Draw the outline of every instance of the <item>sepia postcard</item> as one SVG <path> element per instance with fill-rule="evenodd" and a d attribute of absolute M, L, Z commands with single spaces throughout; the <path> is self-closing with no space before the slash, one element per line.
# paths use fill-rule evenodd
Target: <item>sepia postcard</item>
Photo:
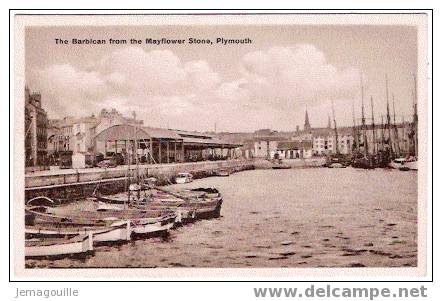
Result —
<path fill-rule="evenodd" d="M 148 14 L 144 12 L 73 13 L 41 14 L 33 10 L 14 14 L 13 71 L 14 88 L 10 97 L 14 112 L 14 189 L 12 199 L 12 266 L 15 279 L 83 280 L 118 280 L 235 279 L 250 280 L 281 279 L 423 279 L 431 274 L 431 202 L 426 181 L 431 173 L 427 116 L 431 101 L 429 90 L 428 14 L 424 11 L 391 12 L 304 11 L 262 14 L 236 13 Z"/>

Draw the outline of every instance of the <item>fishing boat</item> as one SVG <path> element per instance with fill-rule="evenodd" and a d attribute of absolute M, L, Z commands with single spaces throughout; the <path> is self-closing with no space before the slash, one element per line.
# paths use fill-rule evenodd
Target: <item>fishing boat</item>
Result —
<path fill-rule="evenodd" d="M 25 236 L 27 239 L 40 238 L 71 238 L 80 235 L 84 235 L 90 233 L 93 235 L 93 240 L 94 244 L 100 244 L 110 242 L 124 242 L 130 240 L 131 236 L 131 226 L 130 221 L 116 221 L 110 226 L 82 227 L 78 225 L 65 223 L 61 224 L 48 222 L 31 225 L 27 225 L 25 229 Z"/>
<path fill-rule="evenodd" d="M 335 153 L 331 153 L 327 156 L 325 164 L 323 165 L 324 167 L 333 168 L 345 168 L 350 165 L 351 161 L 348 159 L 346 155 L 342 154 L 341 154 L 338 141 L 338 133 L 336 120 L 334 107 L 334 103 L 332 100 L 332 110 L 334 126 L 334 137 L 335 149 Z"/>
<path fill-rule="evenodd" d="M 373 154 L 370 154 L 369 149 L 367 134 L 367 126 L 365 117 L 364 96 L 364 88 L 363 84 L 362 75 L 360 77 L 361 99 L 361 125 L 362 141 L 359 142 L 359 136 L 357 139 L 357 150 L 354 152 L 352 161 L 351 166 L 355 168 L 366 169 L 373 169 L 377 167 L 377 165 Z M 360 152 L 359 146 L 363 146 L 363 152 Z M 374 116 L 373 109 L 372 105 L 372 116 Z M 387 102 L 387 111 L 388 109 L 388 100 Z M 371 103 L 373 102 L 371 98 Z"/>
<path fill-rule="evenodd" d="M 182 184 L 189 183 L 193 181 L 193 175 L 189 173 L 185 172 L 181 173 L 177 173 L 179 174 L 175 177 L 175 182 L 178 184 Z"/>
<path fill-rule="evenodd" d="M 62 207 L 53 207 L 37 206 L 25 208 L 26 212 L 33 215 L 33 226 L 50 226 L 49 230 L 55 230 L 54 227 L 65 228 L 59 233 L 70 232 L 92 231 L 92 233 L 97 235 L 99 241 L 104 241 L 108 240 L 112 241 L 121 239 L 127 241 L 132 233 L 139 234 L 154 234 L 157 232 L 164 232 L 173 227 L 177 217 L 176 213 L 171 210 L 152 210 L 136 208 L 100 208 L 99 204 L 93 201 L 82 201 L 80 210 L 73 205 Z"/>
<path fill-rule="evenodd" d="M 348 159 L 345 155 L 341 154 L 333 154 L 329 156 L 328 156 L 324 165 L 325 167 L 332 168 L 345 168 L 351 164 L 351 160 Z"/>
<path fill-rule="evenodd" d="M 89 233 L 86 235 L 78 235 L 74 237 L 68 239 L 62 238 L 37 238 L 29 239 L 25 240 L 25 247 L 24 249 L 26 258 L 42 257 L 46 257 L 63 256 L 77 254 L 85 254 L 93 251 L 93 233 Z"/>
<path fill-rule="evenodd" d="M 215 176 L 226 177 L 228 177 L 230 174 L 229 170 L 226 168 L 223 168 L 216 170 L 214 173 Z"/>
<path fill-rule="evenodd" d="M 276 164 L 275 163 L 272 167 L 272 169 L 290 169 L 291 167 L 291 166 L 286 164 L 280 163 Z"/>
<path fill-rule="evenodd" d="M 118 210 L 122 210 L 126 207 L 145 210 L 162 211 L 173 211 L 176 215 L 176 223 L 188 222 L 195 219 L 202 218 L 219 217 L 222 203 L 222 196 L 216 188 L 204 188 L 184 189 L 175 191 L 153 186 L 146 184 L 147 185 L 137 186 L 138 190 L 131 190 L 129 194 L 125 192 L 106 196 L 101 195 L 97 192 L 95 195 L 97 202 L 99 203 L 98 210 L 105 209 Z"/>
<path fill-rule="evenodd" d="M 152 195 L 152 201 L 147 203 L 147 208 L 151 209 L 154 208 L 176 208 L 175 211 L 179 212 L 184 222 L 186 219 L 216 218 L 220 216 L 221 208 L 223 200 L 222 196 L 216 188 L 199 188 L 176 191 L 165 190 L 157 187 L 156 189 L 151 191 Z"/>
<path fill-rule="evenodd" d="M 355 153 L 354 153 L 352 158 L 351 165 L 353 168 L 364 169 L 373 169 L 377 167 L 374 156 L 367 154 L 367 157 L 366 155 L 362 153 L 357 152 Z"/>
<path fill-rule="evenodd" d="M 339 162 L 335 162 L 328 164 L 327 167 L 330 168 L 343 168 L 347 167 L 343 164 Z"/>
<path fill-rule="evenodd" d="M 391 161 L 388 165 L 391 168 L 398 169 L 402 171 L 414 170 L 418 170 L 418 124 L 417 101 L 417 87 L 416 78 L 414 75 L 414 89 L 412 90 L 413 108 L 413 119 L 411 128 L 408 134 L 409 138 L 411 142 L 409 146 L 408 150 L 404 156 L 397 158 Z"/>
<path fill-rule="evenodd" d="M 418 170 L 418 161 L 414 158 L 412 157 L 407 159 L 402 157 L 403 158 L 398 158 L 393 160 L 389 165 L 390 168 L 397 169 L 404 171 L 413 170 Z"/>

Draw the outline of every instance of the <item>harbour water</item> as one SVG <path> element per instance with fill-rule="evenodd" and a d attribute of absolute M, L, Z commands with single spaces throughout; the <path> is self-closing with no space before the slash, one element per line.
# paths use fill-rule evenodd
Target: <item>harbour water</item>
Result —
<path fill-rule="evenodd" d="M 204 220 L 172 230 L 168 238 L 157 238 L 134 241 L 124 245 L 96 247 L 95 255 L 81 260 L 68 258 L 57 260 L 26 260 L 26 267 L 51 268 L 78 267 L 88 268 L 107 267 L 259 267 L 395 267 L 417 266 L 417 173 L 412 171 L 407 172 L 379 169 L 373 170 L 312 168 L 310 169 L 253 170 L 236 173 L 228 177 L 213 177 L 201 179 L 173 188 L 196 187 L 217 187 L 223 195 L 222 217 L 218 219 Z"/>

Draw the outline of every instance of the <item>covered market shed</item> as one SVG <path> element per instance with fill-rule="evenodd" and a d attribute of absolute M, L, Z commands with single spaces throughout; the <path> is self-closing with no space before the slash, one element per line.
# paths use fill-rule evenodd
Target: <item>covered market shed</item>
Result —
<path fill-rule="evenodd" d="M 202 133 L 141 126 L 137 126 L 129 124 L 113 125 L 94 136 L 94 146 L 100 142 L 104 142 L 104 153 L 111 152 L 121 154 L 126 157 L 131 157 L 133 161 L 138 160 L 143 163 L 157 164 L 166 163 L 207 160 L 211 156 L 217 156 L 229 158 L 235 155 L 233 150 L 241 146 L 238 144 L 233 144 L 219 139 L 211 135 Z M 134 153 L 138 154 L 135 158 Z"/>

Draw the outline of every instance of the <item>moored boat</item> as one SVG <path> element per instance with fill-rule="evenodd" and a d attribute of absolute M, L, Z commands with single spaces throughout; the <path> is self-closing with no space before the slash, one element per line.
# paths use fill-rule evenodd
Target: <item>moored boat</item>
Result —
<path fill-rule="evenodd" d="M 289 169 L 292 167 L 289 165 L 284 164 L 280 163 L 282 164 L 276 164 L 272 166 L 272 169 Z"/>
<path fill-rule="evenodd" d="M 59 238 L 37 238 L 25 240 L 25 247 L 24 249 L 26 258 L 41 257 L 45 257 L 62 256 L 87 253 L 93 251 L 93 236 L 91 232 L 86 235 L 78 235 L 74 237 L 69 239 Z"/>
<path fill-rule="evenodd" d="M 229 169 L 225 168 L 221 168 L 221 169 L 216 170 L 214 173 L 215 176 L 226 177 L 227 177 L 231 174 L 230 173 Z"/>
<path fill-rule="evenodd" d="M 73 224 L 42 223 L 31 225 L 27 225 L 25 229 L 25 237 L 29 239 L 38 238 L 71 238 L 79 235 L 83 235 L 91 233 L 93 236 L 93 240 L 94 244 L 98 244 L 110 242 L 122 242 L 130 240 L 132 231 L 131 228 L 130 221 L 118 221 L 107 227 L 100 226 L 94 227 L 83 227 Z"/>
<path fill-rule="evenodd" d="M 147 208 L 160 208 L 163 206 L 167 208 L 176 208 L 175 210 L 181 214 L 183 220 L 190 219 L 215 218 L 220 216 L 221 208 L 223 200 L 221 195 L 216 188 L 199 188 L 176 191 L 171 191 L 157 188 L 152 190 L 151 189 L 152 197 L 151 202 L 147 202 Z"/>
<path fill-rule="evenodd" d="M 351 162 L 347 157 L 347 156 L 340 154 L 330 154 L 332 155 L 328 156 L 325 164 L 325 167 L 332 168 L 344 168 L 350 165 L 352 163 Z"/>
<path fill-rule="evenodd" d="M 418 163 L 417 159 L 413 158 L 405 158 L 401 157 L 403 158 L 397 158 L 390 162 L 389 167 L 391 168 L 398 169 L 403 171 L 412 170 L 418 170 Z"/>
<path fill-rule="evenodd" d="M 82 209 L 67 206 L 63 208 L 57 207 L 29 207 L 25 209 L 27 213 L 34 216 L 32 225 L 28 225 L 29 229 L 37 227 L 46 227 L 45 230 L 51 230 L 64 229 L 57 231 L 61 234 L 65 233 L 66 235 L 84 231 L 92 231 L 92 233 L 97 235 L 99 241 L 112 240 L 128 240 L 132 233 L 146 233 L 164 232 L 173 227 L 177 217 L 176 213 L 171 210 L 150 210 L 147 208 L 106 208 L 106 210 L 99 210 L 100 205 L 95 202 L 84 201 L 82 204 Z"/>
<path fill-rule="evenodd" d="M 355 158 L 352 163 L 351 166 L 355 168 L 366 169 L 373 169 L 377 166 L 375 166 L 373 161 L 366 157 L 362 157 L 360 158 Z"/>
<path fill-rule="evenodd" d="M 116 210 L 122 210 L 128 207 L 137 209 L 159 211 L 173 211 L 176 215 L 176 222 L 179 223 L 191 221 L 195 219 L 204 218 L 219 217 L 222 203 L 222 197 L 218 190 L 214 188 L 202 188 L 188 189 L 176 191 L 168 190 L 158 187 L 145 186 L 143 191 L 131 191 L 130 195 L 127 193 L 121 193 L 108 196 L 102 196 L 97 194 L 96 197 L 99 203 L 99 208 L 106 208 Z"/>
<path fill-rule="evenodd" d="M 181 173 L 179 173 L 175 178 L 175 182 L 178 184 L 182 184 L 189 183 L 193 181 L 193 175 L 189 173 L 185 172 Z"/>

